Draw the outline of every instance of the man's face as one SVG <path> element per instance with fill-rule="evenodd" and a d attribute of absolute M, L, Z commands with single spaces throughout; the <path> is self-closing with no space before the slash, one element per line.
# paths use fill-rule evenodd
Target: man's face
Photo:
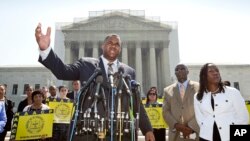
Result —
<path fill-rule="evenodd" d="M 80 82 L 78 81 L 74 81 L 73 83 L 73 87 L 74 91 L 76 91 L 80 90 Z"/>
<path fill-rule="evenodd" d="M 55 86 L 51 86 L 49 89 L 49 92 L 51 96 L 56 96 L 56 92 L 57 88 Z"/>
<path fill-rule="evenodd" d="M 2 98 L 4 96 L 5 92 L 5 87 L 4 86 L 0 86 L 0 97 Z"/>
<path fill-rule="evenodd" d="M 187 76 L 189 72 L 186 66 L 182 64 L 180 64 L 176 66 L 175 70 L 175 74 L 177 78 L 178 81 L 182 83 L 187 80 Z"/>
<path fill-rule="evenodd" d="M 120 38 L 114 35 L 110 37 L 106 40 L 106 41 L 102 46 L 103 54 L 106 59 L 110 61 L 114 61 L 118 56 L 120 53 L 121 49 L 121 45 Z"/>

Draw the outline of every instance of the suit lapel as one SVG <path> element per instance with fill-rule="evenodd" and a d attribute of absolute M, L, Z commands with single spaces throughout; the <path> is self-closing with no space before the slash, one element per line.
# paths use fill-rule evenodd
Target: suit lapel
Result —
<path fill-rule="evenodd" d="M 187 85 L 186 92 L 185 90 L 184 100 L 183 101 L 187 100 L 187 99 L 191 93 L 192 95 L 193 93 L 193 88 L 194 90 L 193 85 L 190 84 L 190 79 Z"/>
<path fill-rule="evenodd" d="M 106 74 L 107 74 L 105 70 L 104 64 L 102 59 L 101 58 L 100 56 L 99 61 L 99 67 L 100 67 L 102 71 L 103 81 L 103 85 L 108 87 L 108 79 Z"/>
<path fill-rule="evenodd" d="M 178 83 L 177 82 L 174 88 L 174 96 L 178 101 L 182 103 L 181 97 L 179 91 Z"/>

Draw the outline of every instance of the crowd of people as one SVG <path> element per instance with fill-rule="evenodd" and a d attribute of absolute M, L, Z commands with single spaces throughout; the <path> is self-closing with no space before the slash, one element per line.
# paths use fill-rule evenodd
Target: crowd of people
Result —
<path fill-rule="evenodd" d="M 168 135 L 168 141 L 200 140 L 205 141 L 212 140 L 216 141 L 225 140 L 229 140 L 229 129 L 230 125 L 239 124 L 249 124 L 249 115 L 243 98 L 238 90 L 230 86 L 230 81 L 222 81 L 218 66 L 212 63 L 206 63 L 200 68 L 199 83 L 188 79 L 189 70 L 185 64 L 177 64 L 175 68 L 176 82 L 164 88 L 164 97 L 162 111 L 162 115 L 169 128 Z M 101 47 L 102 53 L 99 59 L 93 58 L 82 58 L 71 64 L 65 64 L 56 54 L 50 46 L 50 35 L 51 29 L 47 28 L 47 33 L 43 35 L 40 22 L 35 31 L 35 35 L 40 51 L 39 62 L 49 69 L 59 80 L 72 80 L 73 89 L 70 93 L 66 86 L 61 86 L 57 87 L 52 85 L 48 88 L 43 86 L 41 90 L 34 90 L 32 86 L 27 86 L 25 90 L 27 98 L 20 102 L 18 106 L 17 112 L 43 110 L 50 109 L 45 103 L 47 99 L 51 100 L 56 99 L 72 100 L 76 104 L 79 91 L 81 87 L 81 82 L 86 82 L 98 68 L 102 71 L 103 91 L 107 101 L 107 107 L 97 105 L 98 108 L 104 108 L 99 110 L 101 116 L 105 116 L 105 109 L 110 110 L 111 103 L 110 88 L 112 88 L 110 76 L 110 66 L 112 71 L 117 72 L 122 65 L 124 75 L 128 75 L 135 81 L 135 70 L 126 64 L 122 63 L 117 59 L 121 51 L 121 40 L 118 34 L 111 34 L 106 37 Z M 164 141 L 166 136 L 166 128 L 158 129 L 152 128 L 150 121 L 142 103 L 137 101 L 132 102 L 140 106 L 139 117 L 139 127 L 145 137 L 145 141 Z M 1 140 L 3 140 L 7 132 L 11 127 L 11 120 L 13 117 L 13 103 L 5 97 L 5 86 L 0 84 L 0 126 Z M 54 125 L 53 130 L 53 135 L 52 140 L 68 140 L 68 127 L 61 124 Z M 156 86 L 149 88 L 146 97 L 146 104 L 159 104 L 157 100 L 158 92 Z M 130 98 L 129 95 L 123 94 L 122 100 Z M 97 140 L 96 136 L 92 137 L 88 136 L 88 140 Z M 131 137 L 123 138 L 123 141 L 131 140 Z M 128 102 L 124 102 L 124 107 L 129 107 Z M 82 108 L 86 110 L 86 104 L 82 104 Z M 77 140 L 86 140 L 82 137 Z M 112 138 L 109 133 L 107 138 Z M 135 109 L 132 114 L 136 115 Z M 59 130 L 63 128 L 67 130 Z M 57 89 L 59 94 L 57 96 Z"/>

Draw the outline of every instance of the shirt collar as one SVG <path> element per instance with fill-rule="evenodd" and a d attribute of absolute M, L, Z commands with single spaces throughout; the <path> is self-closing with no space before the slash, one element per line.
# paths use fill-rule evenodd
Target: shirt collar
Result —
<path fill-rule="evenodd" d="M 182 83 L 178 82 L 178 86 L 180 89 L 180 85 L 183 84 L 186 90 L 189 80 L 187 80 Z"/>
<path fill-rule="evenodd" d="M 117 58 L 116 60 L 112 62 L 113 64 L 112 63 L 112 67 L 114 71 L 114 72 L 118 72 L 118 68 L 119 62 Z M 110 62 L 102 55 L 101 54 L 101 58 L 103 62 L 105 69 L 106 73 L 108 69 L 108 65 L 106 65 Z"/>

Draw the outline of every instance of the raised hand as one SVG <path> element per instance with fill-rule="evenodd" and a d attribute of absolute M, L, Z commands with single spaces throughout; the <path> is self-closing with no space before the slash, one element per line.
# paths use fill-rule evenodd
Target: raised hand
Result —
<path fill-rule="evenodd" d="M 39 23 L 35 30 L 35 34 L 36 40 L 40 49 L 40 50 L 44 50 L 48 48 L 50 44 L 50 42 L 51 28 L 49 27 L 48 26 L 47 30 L 46 34 L 43 34 L 42 31 L 41 27 L 41 23 Z"/>

